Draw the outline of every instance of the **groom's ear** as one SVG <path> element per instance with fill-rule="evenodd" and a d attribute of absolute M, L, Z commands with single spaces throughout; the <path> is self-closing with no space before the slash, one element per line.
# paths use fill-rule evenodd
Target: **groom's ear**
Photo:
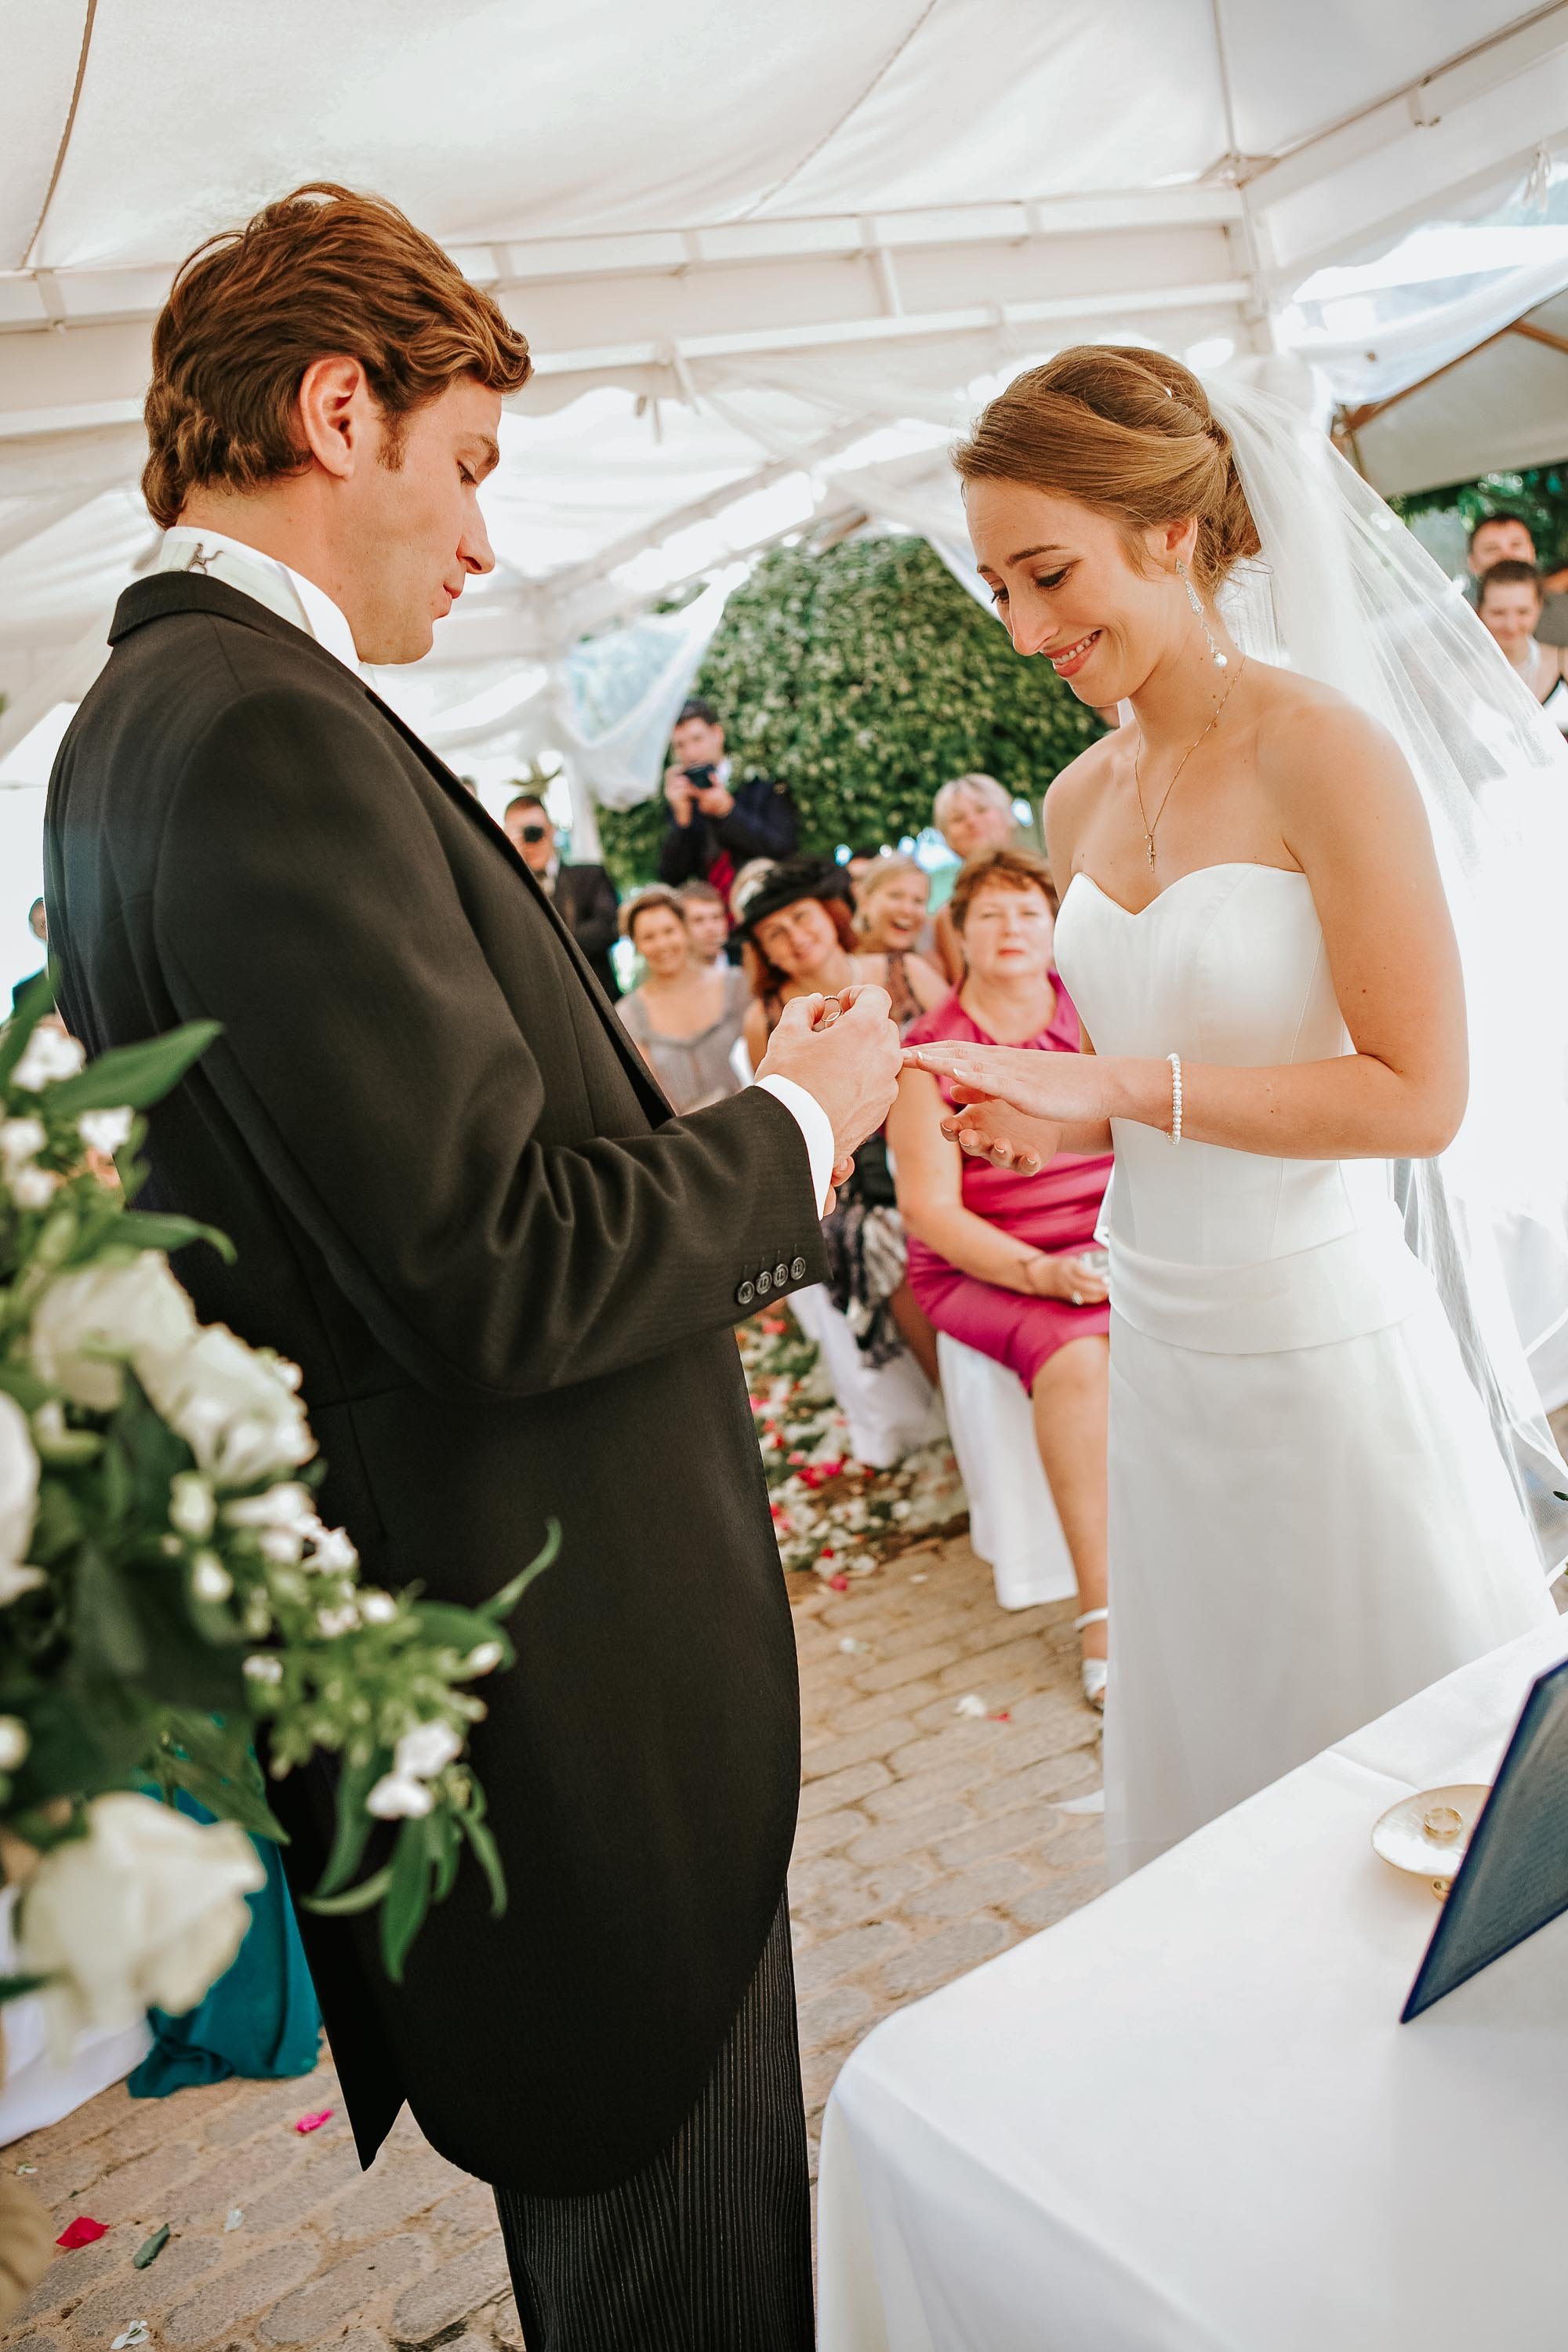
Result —
<path fill-rule="evenodd" d="M 312 361 L 303 373 L 296 402 L 300 437 L 310 458 L 336 479 L 348 480 L 386 435 L 386 421 L 372 393 L 363 364 L 350 355 L 337 354 Z"/>

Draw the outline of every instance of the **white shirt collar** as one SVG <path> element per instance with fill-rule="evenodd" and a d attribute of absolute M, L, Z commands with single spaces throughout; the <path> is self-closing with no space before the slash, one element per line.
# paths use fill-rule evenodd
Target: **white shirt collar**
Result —
<path fill-rule="evenodd" d="M 218 579 L 249 595 L 299 626 L 358 676 L 362 670 L 351 627 L 338 604 L 316 583 L 277 559 L 229 535 L 190 526 L 174 526 L 165 532 L 153 571 L 193 571 Z"/>

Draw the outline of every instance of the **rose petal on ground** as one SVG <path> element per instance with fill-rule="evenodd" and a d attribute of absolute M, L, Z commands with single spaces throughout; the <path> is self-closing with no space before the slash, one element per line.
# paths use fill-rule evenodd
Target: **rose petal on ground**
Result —
<path fill-rule="evenodd" d="M 322 2126 L 333 2115 L 335 2110 L 330 2106 L 321 2110 L 310 2112 L 299 2117 L 292 2127 L 296 2133 L 302 2136 L 311 2133 Z"/>
<path fill-rule="evenodd" d="M 139 2270 L 145 2270 L 155 2261 L 168 2242 L 171 2235 L 171 2225 L 163 2224 L 145 2240 L 132 2257 L 133 2267 Z"/>
<path fill-rule="evenodd" d="M 223 2228 L 226 2233 L 238 2229 L 243 2224 L 244 2217 L 243 2208 L 236 2207 L 228 2210 Z"/>
<path fill-rule="evenodd" d="M 988 1713 L 984 1699 L 976 1694 L 971 1693 L 963 1696 L 955 1703 L 954 1713 L 959 1717 L 975 1718 L 984 1718 Z"/>
<path fill-rule="evenodd" d="M 121 2332 L 111 2340 L 110 2352 L 125 2352 L 125 2347 L 136 2347 L 149 2343 L 150 2332 L 148 2323 L 143 2319 L 134 2319 Z"/>
<path fill-rule="evenodd" d="M 57 2246 L 68 2250 L 73 2250 L 95 2242 L 108 2233 L 108 2226 L 86 2215 L 77 2215 L 56 2241 Z"/>

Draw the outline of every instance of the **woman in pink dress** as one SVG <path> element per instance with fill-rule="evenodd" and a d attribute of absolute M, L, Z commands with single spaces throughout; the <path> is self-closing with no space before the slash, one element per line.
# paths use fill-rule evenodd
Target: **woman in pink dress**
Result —
<path fill-rule="evenodd" d="M 1035 1176 L 1014 1175 L 963 1152 L 942 1129 L 952 1107 L 944 1081 L 907 1067 L 888 1130 L 909 1246 L 908 1284 L 932 1326 L 1008 1367 L 1031 1397 L 1037 1441 L 1075 1568 L 1080 1601 L 1084 1691 L 1091 1705 L 1103 1706 L 1105 1677 L 1106 1444 L 1109 1309 L 1101 1265 L 1089 1256 L 1112 1159 L 1060 1154 Z M 963 867 L 949 902 L 969 965 L 962 989 L 921 1018 L 908 1033 L 909 1045 L 950 1040 L 1074 1054 L 1080 1050 L 1078 1016 L 1052 965 L 1055 898 L 1045 859 L 1025 848 L 985 851 Z"/>

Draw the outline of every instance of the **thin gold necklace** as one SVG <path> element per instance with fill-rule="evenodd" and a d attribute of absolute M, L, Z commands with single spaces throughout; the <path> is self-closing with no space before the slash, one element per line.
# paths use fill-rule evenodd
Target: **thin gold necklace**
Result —
<path fill-rule="evenodd" d="M 1142 740 L 1141 728 L 1138 741 L 1134 748 L 1134 774 L 1135 793 L 1145 838 L 1148 862 L 1152 872 L 1156 868 L 1155 832 L 1182 772 L 1194 752 L 1217 723 L 1245 667 L 1246 656 L 1238 662 L 1209 721 L 1181 758 L 1152 823 L 1146 814 L 1142 792 L 1140 762 Z"/>

